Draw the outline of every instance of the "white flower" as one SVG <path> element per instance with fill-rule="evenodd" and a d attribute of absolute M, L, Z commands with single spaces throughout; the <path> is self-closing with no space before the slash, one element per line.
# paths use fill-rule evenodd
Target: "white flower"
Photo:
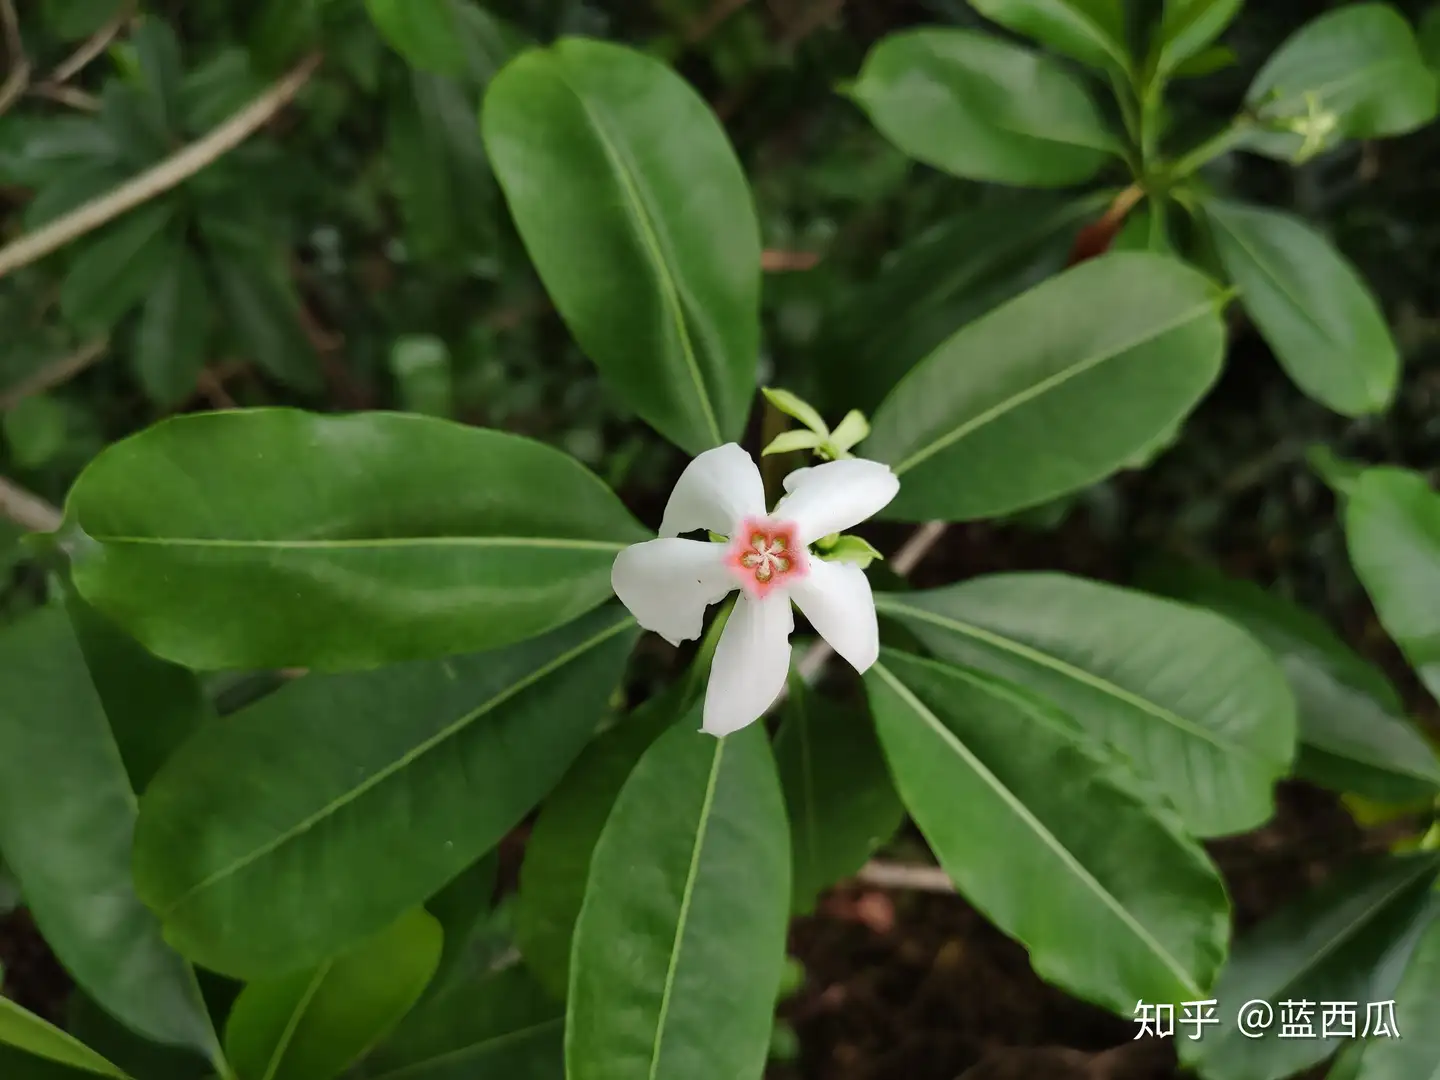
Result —
<path fill-rule="evenodd" d="M 863 673 L 878 658 L 878 625 L 872 594 L 864 571 L 852 564 L 822 560 L 808 552 L 809 545 L 829 534 L 842 532 L 880 511 L 898 492 L 899 482 L 887 465 L 854 457 L 794 471 L 783 481 L 787 494 L 767 516 L 761 474 L 750 456 L 733 442 L 700 454 L 683 472 L 668 500 L 658 539 L 630 546 L 617 556 L 612 571 L 613 590 L 642 626 L 674 643 L 700 637 L 705 609 L 737 588 L 742 590 L 716 647 L 705 700 L 703 730 L 718 737 L 730 734 L 759 718 L 781 693 L 791 664 L 792 599 L 834 651 Z M 680 533 L 703 529 L 730 538 L 724 544 L 678 538 Z"/>

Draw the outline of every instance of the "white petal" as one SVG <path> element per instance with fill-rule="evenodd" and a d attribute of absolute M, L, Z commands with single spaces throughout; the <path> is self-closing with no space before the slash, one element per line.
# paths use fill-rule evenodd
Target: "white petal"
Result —
<path fill-rule="evenodd" d="M 644 629 L 658 633 L 673 645 L 701 636 L 705 607 L 718 601 L 737 585 L 724 562 L 725 545 L 677 538 L 663 538 L 629 546 L 618 554 L 612 568 L 612 586 L 617 596 Z"/>
<path fill-rule="evenodd" d="M 741 593 L 717 644 L 711 668 L 704 707 L 703 731 L 721 737 L 743 728 L 760 717 L 776 699 L 785 684 L 790 666 L 791 650 L 789 636 L 793 628 L 793 617 L 789 597 L 778 590 L 763 600 L 755 600 Z"/>
<path fill-rule="evenodd" d="M 864 459 L 854 458 L 828 462 L 805 470 L 806 475 L 796 481 L 790 494 L 780 500 L 772 515 L 777 520 L 793 522 L 798 526 L 799 541 L 808 544 L 832 533 L 842 532 L 875 514 L 891 501 L 899 490 L 899 481 L 887 465 Z"/>
<path fill-rule="evenodd" d="M 877 660 L 879 649 L 878 622 L 870 584 L 864 571 L 857 565 L 811 558 L 807 576 L 790 586 L 791 597 L 815 629 L 841 657 L 862 674 Z"/>
<path fill-rule="evenodd" d="M 704 529 L 727 536 L 733 536 L 743 518 L 765 516 L 764 489 L 760 471 L 751 457 L 738 444 L 729 443 L 702 453 L 691 461 L 678 480 L 667 503 L 659 533 L 661 537 L 674 537 L 693 530 Z"/>
<path fill-rule="evenodd" d="M 783 489 L 786 494 L 790 494 L 814 472 L 815 466 L 804 466 L 796 469 L 785 476 L 782 482 Z"/>

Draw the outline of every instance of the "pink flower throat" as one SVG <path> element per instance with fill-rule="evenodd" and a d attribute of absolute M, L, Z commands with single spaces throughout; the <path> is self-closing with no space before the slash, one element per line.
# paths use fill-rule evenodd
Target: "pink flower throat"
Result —
<path fill-rule="evenodd" d="M 756 598 L 762 598 L 775 587 L 804 577 L 808 572 L 808 553 L 803 545 L 797 542 L 795 525 L 791 522 L 778 522 L 766 519 L 747 518 L 730 540 L 726 555 L 726 563 L 736 575 L 742 588 Z"/>

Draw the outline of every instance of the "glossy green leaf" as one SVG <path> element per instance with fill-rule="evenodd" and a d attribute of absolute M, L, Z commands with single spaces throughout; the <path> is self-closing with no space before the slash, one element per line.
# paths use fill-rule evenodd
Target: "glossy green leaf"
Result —
<path fill-rule="evenodd" d="M 150 293 L 171 260 L 178 256 L 177 236 L 169 229 L 174 211 L 171 204 L 161 200 L 132 212 L 84 247 L 71 265 L 61 286 L 60 310 L 68 323 L 85 334 L 107 331 Z"/>
<path fill-rule="evenodd" d="M 1335 124 L 1319 145 L 1329 146 L 1343 138 L 1371 138 L 1402 134 L 1431 122 L 1437 111 L 1437 77 L 1425 63 L 1410 25 L 1394 7 L 1381 3 L 1351 3 L 1317 16 L 1289 37 L 1264 65 L 1247 91 L 1246 103 L 1264 126 L 1283 125 L 1320 112 L 1334 116 Z M 1246 148 L 1278 158 L 1293 158 L 1305 144 L 1304 136 L 1293 132 L 1256 130 L 1244 143 Z"/>
<path fill-rule="evenodd" d="M 64 1032 L 19 1006 L 4 996 L 0 996 L 0 1049 L 15 1048 L 30 1056 L 65 1067 L 82 1076 L 98 1075 L 123 1080 L 130 1080 L 123 1071 Z M 24 1065 L 21 1058 L 16 1067 Z M 48 1074 L 42 1080 L 52 1080 Z M 1 1057 L 0 1064 L 7 1064 Z"/>
<path fill-rule="evenodd" d="M 154 403 L 164 406 L 176 405 L 194 391 L 197 378 L 206 361 L 205 347 L 211 316 L 211 300 L 206 286 L 203 265 L 183 244 L 173 253 L 145 301 L 136 328 L 133 349 L 133 363 L 141 385 Z"/>
<path fill-rule="evenodd" d="M 1385 410 L 1394 398 L 1401 362 L 1380 306 L 1359 275 L 1326 238 L 1295 216 L 1240 203 L 1208 199 L 1204 205 L 1217 254 L 1227 275 L 1238 288 L 1245 308 L 1291 378 L 1310 396 L 1348 417 Z"/>
<path fill-rule="evenodd" d="M 441 952 L 442 932 L 438 921 L 419 908 L 404 915 L 391 926 L 315 967 L 248 984 L 238 997 L 228 1017 L 225 1034 L 226 1053 L 241 1080 L 327 1080 L 338 1075 L 390 1032 L 417 1001 L 434 973 Z"/>
<path fill-rule="evenodd" d="M 393 48 L 415 67 L 441 74 L 457 74 L 463 69 L 465 61 L 454 0 L 365 0 L 365 6 L 377 28 Z"/>
<path fill-rule="evenodd" d="M 141 1033 L 162 1043 L 189 1046 L 211 1056 L 218 1048 L 192 969 L 164 943 L 158 919 L 139 901 L 131 884 L 131 848 L 136 819 L 136 797 L 101 695 L 122 689 L 107 671 L 98 690 L 86 665 L 86 655 L 64 609 L 50 606 L 0 631 L 0 848 L 23 887 L 26 903 L 48 944 L 79 983 L 106 1008 Z M 136 697 L 116 702 L 117 714 L 144 708 L 139 694 L 160 691 L 164 681 L 147 682 L 150 673 L 138 668 L 126 676 L 125 688 Z M 151 699 L 159 712 L 173 707 L 173 702 Z"/>
<path fill-rule="evenodd" d="M 1440 919 L 1432 919 L 1416 945 L 1394 994 L 1394 1018 L 1399 1037 L 1373 1038 L 1365 1042 L 1355 1080 L 1436 1080 L 1440 1075 L 1440 1025 L 1436 1025 L 1436 1005 L 1440 1000 Z"/>
<path fill-rule="evenodd" d="M 588 745 L 543 806 L 527 842 L 515 910 L 516 942 L 534 974 L 556 998 L 563 999 L 568 991 L 571 954 L 575 925 L 582 906 L 592 856 L 613 806 L 634 767 L 655 740 L 682 715 L 682 701 L 687 688 L 682 680 L 648 701 Z"/>
<path fill-rule="evenodd" d="M 886 769 L 871 719 L 864 709 L 820 697 L 793 674 L 781 724 L 775 740 L 774 751 L 791 824 L 794 861 L 791 908 L 797 913 L 808 913 L 824 889 L 860 870 L 871 854 L 898 831 L 905 812 Z"/>
<path fill-rule="evenodd" d="M 1152 584 L 1168 595 L 1210 608 L 1248 630 L 1279 662 L 1297 702 L 1301 748 L 1295 771 L 1299 776 L 1332 789 L 1386 802 L 1401 803 L 1434 796 L 1440 789 L 1440 762 L 1427 739 L 1405 714 L 1399 695 L 1380 671 L 1348 648 L 1320 619 L 1278 595 L 1247 582 L 1227 578 L 1195 565 L 1168 567 Z"/>
<path fill-rule="evenodd" d="M 1010 301 L 960 330 L 914 367 L 891 391 L 874 415 L 865 456 L 890 463 L 901 480 L 900 492 L 883 513 L 892 519 L 961 521 L 993 516 L 1039 504 L 1102 479 L 1182 421 L 1219 376 L 1225 337 L 1219 293 L 1207 278 L 1175 260 L 1151 254 L 1116 253 L 1089 260 Z"/>
<path fill-rule="evenodd" d="M 1185 62 L 1200 55 L 1232 22 L 1242 6 L 1243 0 L 1165 0 L 1163 15 L 1157 38 L 1156 73 L 1161 79 L 1177 72 Z"/>
<path fill-rule="evenodd" d="M 1440 855 L 1426 853 L 1413 856 L 1383 858 L 1350 868 L 1270 917 L 1237 941 L 1213 996 L 1224 1006 L 1216 1014 L 1221 1023 L 1207 1030 L 1202 1040 L 1177 1039 L 1181 1062 L 1197 1069 L 1203 1080 L 1285 1080 L 1320 1062 L 1351 1040 L 1341 1037 L 1322 1038 L 1323 1020 L 1318 1006 L 1312 1016 L 1315 1038 L 1280 1037 L 1280 1003 L 1286 1000 L 1359 1003 L 1358 1018 L 1363 1025 L 1366 1002 L 1390 999 L 1406 962 L 1434 913 L 1431 891 L 1440 863 Z M 1254 999 L 1272 1004 L 1277 1020 L 1261 1038 L 1246 1037 L 1235 1024 L 1240 1004 Z"/>
<path fill-rule="evenodd" d="M 879 611 L 900 621 L 943 661 L 979 668 L 1032 689 L 1059 705 L 1097 738 L 1121 750 L 1137 771 L 1173 803 L 1189 830 L 1202 837 L 1237 832 L 1262 824 L 1273 812 L 1273 784 L 1287 773 L 1296 748 L 1295 706 L 1281 670 L 1248 633 L 1212 613 L 1128 590 L 1057 573 L 997 574 L 938 589 L 877 596 Z"/>
<path fill-rule="evenodd" d="M 926 28 L 890 34 L 872 48 L 850 93 L 884 135 L 908 155 L 944 171 L 969 179 L 1035 187 L 1063 187 L 1087 180 L 1100 170 L 1116 147 L 1084 83 L 1059 64 L 1039 54 L 983 32 L 948 28 Z"/>
<path fill-rule="evenodd" d="M 864 676 L 884 752 L 906 805 L 943 866 L 969 901 L 1026 947 L 1036 974 L 1078 996 L 1129 1017 L 1137 1000 L 1168 1002 L 1204 999 L 1224 956 L 1228 933 L 1228 900 L 1218 872 L 1170 813 L 1154 808 L 1133 791 L 1127 774 L 1071 720 L 1044 701 L 1001 679 L 884 649 L 881 661 Z"/>
<path fill-rule="evenodd" d="M 1129 71 L 1131 64 L 1125 42 L 1125 19 L 1121 0 L 971 0 L 972 6 L 984 16 L 1018 33 L 1031 37 L 1056 51 L 1094 66 L 1123 73 Z"/>
<path fill-rule="evenodd" d="M 324 417 L 285 408 L 182 416 L 163 422 L 108 448 L 80 475 L 67 504 L 68 519 L 90 538 L 76 544 L 75 580 L 83 596 L 158 655 L 200 670 L 301 666 L 322 670 L 357 668 L 497 646 L 534 636 L 590 610 L 610 596 L 610 565 L 620 548 L 647 536 L 614 495 L 574 459 L 529 439 L 429 418 L 382 413 Z"/>
<path fill-rule="evenodd" d="M 1373 602 L 1382 625 L 1404 652 L 1431 694 L 1440 700 L 1440 498 L 1421 474 L 1394 468 L 1367 469 L 1356 479 L 1345 500 L 1344 521 L 1347 544 L 1352 565 Z"/>
<path fill-rule="evenodd" d="M 521 966 L 513 966 L 470 981 L 416 1010 L 367 1061 L 366 1080 L 477 1080 L 494 1076 L 497 1080 L 560 1080 L 564 1075 L 562 1042 L 564 1029 L 563 1007 Z"/>
<path fill-rule="evenodd" d="M 754 396 L 759 339 L 760 236 L 754 205 L 742 170 L 719 122 L 701 97 L 665 64 L 621 46 L 582 39 L 564 39 L 547 48 L 531 50 L 510 63 L 490 85 L 481 111 L 484 141 L 528 253 L 571 332 L 622 400 L 669 440 L 693 454 L 740 436 Z"/>
<path fill-rule="evenodd" d="M 497 844 L 559 779 L 595 730 L 637 634 L 633 621 L 612 607 L 592 614 L 542 638 L 500 650 L 343 676 L 303 678 L 203 731 L 183 747 L 146 791 L 136 833 L 134 869 L 138 893 L 163 917 L 167 940 L 214 971 L 255 978 L 319 963 L 359 936 L 372 933 L 431 896 Z"/>
<path fill-rule="evenodd" d="M 790 893 L 790 841 L 782 795 L 764 727 L 758 723 L 720 740 L 698 731 L 698 709 L 652 744 L 623 787 L 596 848 L 574 942 L 565 1044 L 567 1080 L 694 1080 L 698 1077 L 758 1078 L 765 1066 L 784 957 Z"/>

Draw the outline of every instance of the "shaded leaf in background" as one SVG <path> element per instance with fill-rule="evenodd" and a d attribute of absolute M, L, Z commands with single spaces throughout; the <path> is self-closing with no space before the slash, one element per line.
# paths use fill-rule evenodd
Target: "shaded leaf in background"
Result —
<path fill-rule="evenodd" d="M 14 1003 L 4 996 L 0 996 L 0 1066 L 6 1066 L 8 1075 L 23 1069 L 29 1070 L 29 1063 L 36 1059 L 69 1068 L 68 1070 L 38 1071 L 39 1080 L 57 1080 L 62 1076 L 89 1076 L 98 1075 L 123 1080 L 130 1080 L 123 1071 L 69 1035 Z"/>
<path fill-rule="evenodd" d="M 407 335 L 396 340 L 391 347 L 389 362 L 401 405 L 405 411 L 439 417 L 450 417 L 453 412 L 453 385 L 450 352 L 442 340 L 431 335 Z"/>
<path fill-rule="evenodd" d="M 245 977 L 267 976 L 320 962 L 361 935 L 377 932 L 405 911 L 431 897 L 489 850 L 554 786 L 591 736 L 603 714 L 639 630 L 623 611 L 610 608 L 584 617 L 544 637 L 501 650 L 344 676 L 307 676 L 196 734 L 146 790 L 136 835 L 134 869 L 137 890 L 164 920 L 168 941 L 214 970 Z"/>
<path fill-rule="evenodd" d="M 183 243 L 174 251 L 146 299 L 136 326 L 132 355 L 137 378 L 151 400 L 162 407 L 177 404 L 192 392 L 206 359 L 205 348 L 212 312 L 202 264 Z"/>
<path fill-rule="evenodd" d="M 438 921 L 419 908 L 404 915 L 391 926 L 310 970 L 301 970 L 269 980 L 249 983 L 238 997 L 228 1017 L 225 1034 L 226 1052 L 241 1080 L 331 1080 L 366 1053 L 401 1021 L 425 990 L 440 957 L 443 935 Z"/>
<path fill-rule="evenodd" d="M 196 1053 L 156 1043 L 143 1038 L 115 1019 L 80 991 L 72 993 L 66 1012 L 66 1031 L 137 1080 L 212 1080 L 215 1068 Z"/>
<path fill-rule="evenodd" d="M 365 0 L 365 6 L 377 28 L 385 38 L 410 64 L 427 71 L 451 75 L 458 74 L 464 67 L 464 53 L 459 31 L 455 0 Z"/>
<path fill-rule="evenodd" d="M 1356 1049 L 1360 1058 L 1355 1080 L 1433 1080 L 1440 1072 L 1440 1025 L 1435 1024 L 1436 1004 L 1440 999 L 1440 919 L 1432 918 L 1410 956 L 1403 975 L 1394 993 L 1394 1019 L 1399 1038 L 1372 1038 Z"/>
<path fill-rule="evenodd" d="M 983 32 L 958 29 L 925 28 L 890 34 L 873 47 L 848 94 L 858 102 L 883 134 L 908 155 L 951 174 L 974 180 L 1038 187 L 1065 187 L 1091 178 L 1115 151 L 1115 143 L 1082 81 L 1046 57 Z"/>
<path fill-rule="evenodd" d="M 1054 50 L 1098 68 L 1124 73 L 1130 70 L 1131 64 L 1125 42 L 1124 14 L 1121 0 L 972 0 L 972 6 L 983 15 L 1017 33 L 1031 37 Z"/>
<path fill-rule="evenodd" d="M 1046 702 L 1003 680 L 886 649 L 864 679 L 885 755 L 904 801 L 943 866 L 969 901 L 1026 947 L 1036 974 L 1072 993 L 1129 1017 L 1137 1000 L 1169 1002 L 1204 999 L 1226 953 L 1229 903 L 1220 875 L 1169 811 L 1158 811 L 1132 790 L 1128 776 L 1074 722 Z"/>
<path fill-rule="evenodd" d="M 1296 216 L 1240 203 L 1208 199 L 1203 206 L 1217 253 L 1227 275 L 1240 291 L 1242 303 L 1289 376 L 1310 396 L 1343 415 L 1354 416 L 1385 410 L 1394 398 L 1400 373 L 1400 358 L 1381 309 L 1361 277 L 1328 240 Z"/>
<path fill-rule="evenodd" d="M 1244 0 L 1165 0 L 1163 15 L 1156 42 L 1157 53 L 1155 67 L 1156 75 L 1163 79 L 1173 73 L 1196 74 L 1208 73 L 1195 71 L 1193 61 L 1204 56 L 1209 45 L 1223 32 L 1239 12 Z M 1188 61 L 1193 63 L 1189 71 L 1182 68 Z"/>
<path fill-rule="evenodd" d="M 107 331 L 149 294 L 171 261 L 181 254 L 176 236 L 169 228 L 174 215 L 174 206 L 162 200 L 137 209 L 83 245 L 70 266 L 60 289 L 60 309 L 68 324 L 85 335 Z"/>
<path fill-rule="evenodd" d="M 23 888 L 27 905 L 50 948 L 90 995 L 139 1032 L 166 1044 L 190 1046 L 211 1057 L 219 1051 L 193 971 L 162 939 L 159 921 L 137 898 L 131 884 L 131 843 L 136 820 L 136 798 L 101 698 L 87 668 L 84 654 L 64 608 L 51 606 L 0 630 L 0 847 Z"/>
<path fill-rule="evenodd" d="M 22 469 L 37 469 L 43 467 L 64 450 L 67 442 L 70 413 L 63 402 L 51 395 L 41 393 L 24 398 L 0 415 L 0 426 L 12 460 Z"/>
<path fill-rule="evenodd" d="M 905 812 L 884 763 L 871 718 L 864 708 L 819 696 L 792 673 L 781 725 L 775 737 L 774 752 L 791 824 L 794 867 L 792 878 L 792 910 L 798 914 L 809 913 L 821 891 L 858 871 L 877 848 L 896 834 Z"/>
<path fill-rule="evenodd" d="M 493 850 L 480 858 L 426 902 L 425 908 L 438 922 L 443 932 L 443 950 L 426 993 L 428 997 L 444 990 L 453 982 L 468 976 L 473 962 L 471 954 L 490 928 L 499 862 L 498 852 Z"/>
<path fill-rule="evenodd" d="M 1322 620 L 1282 597 L 1249 582 L 1231 579 L 1193 564 L 1158 566 L 1144 583 L 1155 590 L 1211 609 L 1244 627 L 1275 656 L 1296 698 L 1301 746 L 1295 770 L 1298 776 L 1335 790 L 1386 802 L 1405 802 L 1434 796 L 1440 788 L 1440 760 L 1420 729 L 1406 717 L 1399 695 L 1378 669 L 1352 651 Z"/>
<path fill-rule="evenodd" d="M 865 455 L 891 464 L 901 481 L 900 492 L 882 513 L 897 520 L 972 520 L 1033 506 L 1100 480 L 1182 421 L 1220 374 L 1225 337 L 1220 298 L 1212 281 L 1171 258 L 1141 253 L 1116 253 L 1089 260 L 1017 297 L 960 330 L 919 363 L 895 386 L 875 413 Z"/>
<path fill-rule="evenodd" d="M 1175 806 L 1188 829 L 1200 837 L 1239 832 L 1263 823 L 1274 812 L 1273 785 L 1288 772 L 1295 750 L 1295 705 L 1280 669 L 1252 637 L 1215 614 L 1137 592 L 1058 573 L 996 574 L 937 589 L 876 596 L 880 613 L 901 620 L 931 652 L 947 662 L 979 668 L 1025 686 L 1056 703 L 1098 739 L 1119 749 L 1139 773 Z"/>
<path fill-rule="evenodd" d="M 129 34 L 129 44 L 134 49 L 145 88 L 153 99 L 161 126 L 168 132 L 180 133 L 182 120 L 182 89 L 184 70 L 178 39 L 168 23 L 156 16 L 144 16 Z"/>
<path fill-rule="evenodd" d="M 1246 104 L 1266 125 L 1306 118 L 1313 108 L 1336 116 L 1335 132 L 1324 141 L 1327 146 L 1343 138 L 1371 138 L 1403 134 L 1430 122 L 1437 111 L 1437 77 L 1424 61 L 1409 23 L 1394 7 L 1383 3 L 1351 3 L 1324 13 L 1302 26 L 1275 51 L 1257 74 L 1246 94 Z M 1256 129 L 1245 138 L 1245 148 L 1277 158 L 1292 159 L 1306 142 L 1300 134 Z"/>
<path fill-rule="evenodd" d="M 41 7 L 45 23 L 58 38 L 65 41 L 74 41 L 90 36 L 119 14 L 126 0 L 41 0 Z"/>
<path fill-rule="evenodd" d="M 494 1077 L 498 1080 L 560 1080 L 564 1075 L 563 1057 L 564 1009 L 522 966 L 516 965 L 466 981 L 419 1008 L 368 1058 L 364 1080 L 474 1080 L 478 1077 Z"/>
<path fill-rule="evenodd" d="M 608 488 L 571 457 L 530 439 L 430 418 L 388 413 L 322 416 L 284 408 L 178 416 L 108 448 L 87 467 L 71 490 L 67 512 L 86 537 L 76 548 L 75 581 L 85 598 L 157 654 L 199 670 L 301 666 L 322 670 L 357 668 L 509 644 L 566 623 L 612 596 L 609 569 L 618 550 L 648 535 Z"/>
<path fill-rule="evenodd" d="M 1256 999 L 1272 1003 L 1278 1013 L 1281 1001 L 1359 1002 L 1359 1020 L 1363 1024 L 1365 1003 L 1390 999 L 1415 942 L 1435 914 L 1431 892 L 1440 864 L 1440 854 L 1378 858 L 1350 868 L 1266 919 L 1237 941 L 1213 996 L 1222 1003 L 1241 1003 Z M 1220 1008 L 1217 1014 L 1221 1022 L 1207 1031 L 1201 1041 L 1177 1040 L 1182 1063 L 1198 1070 L 1203 1080 L 1284 1080 L 1321 1061 L 1349 1042 L 1349 1038 L 1279 1038 L 1279 1023 L 1259 1038 L 1246 1037 L 1235 1025 L 1236 1008 Z M 1314 1018 L 1318 1036 L 1321 1020 L 1317 1009 Z"/>
<path fill-rule="evenodd" d="M 759 1078 L 767 1057 L 784 956 L 790 892 L 790 837 L 778 778 L 764 727 L 758 723 L 720 740 L 701 732 L 694 712 L 651 745 L 624 785 L 595 850 L 585 899 L 576 928 L 565 1036 L 566 1075 L 571 1080 L 692 1080 L 702 1076 Z"/>
<path fill-rule="evenodd" d="M 1440 700 L 1440 497 L 1420 473 L 1389 467 L 1364 470 L 1348 490 L 1343 513 L 1346 539 L 1352 565 L 1375 606 L 1381 624 L 1401 648 L 1431 695 Z"/>
<path fill-rule="evenodd" d="M 760 234 L 749 186 L 724 130 L 704 100 L 671 69 L 651 58 L 616 44 L 565 38 L 549 48 L 531 50 L 508 64 L 487 90 L 481 117 L 485 143 L 527 251 L 572 334 L 622 400 L 672 442 L 693 454 L 740 436 L 754 397 L 759 340 Z"/>

